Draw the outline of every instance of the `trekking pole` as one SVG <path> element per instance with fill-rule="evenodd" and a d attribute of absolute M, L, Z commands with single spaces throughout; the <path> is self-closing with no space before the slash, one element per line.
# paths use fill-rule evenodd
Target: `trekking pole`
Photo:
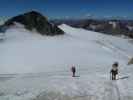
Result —
<path fill-rule="evenodd" d="M 110 72 L 110 80 L 112 80 L 112 76 Z"/>

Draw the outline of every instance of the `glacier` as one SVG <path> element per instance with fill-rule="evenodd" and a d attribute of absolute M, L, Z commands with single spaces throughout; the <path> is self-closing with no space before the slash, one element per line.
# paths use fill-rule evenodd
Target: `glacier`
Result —
<path fill-rule="evenodd" d="M 58 27 L 65 31 L 65 35 L 52 37 L 48 36 L 41 37 L 43 36 L 36 34 L 36 30 L 30 31 L 26 30 L 23 25 L 17 24 L 6 31 L 4 41 L 0 42 L 0 100 L 133 100 L 133 86 L 132 84 L 133 80 L 133 65 L 127 65 L 129 59 L 132 57 L 133 45 L 130 39 L 123 39 L 125 38 L 111 36 L 95 32 L 89 31 L 79 28 L 73 28 L 67 25 L 63 24 Z M 120 63 L 119 72 L 119 80 L 113 81 L 111 82 L 109 72 L 114 61 L 118 61 Z M 71 75 L 70 69 L 72 65 L 75 65 L 77 69 L 76 75 L 80 77 L 73 78 Z M 121 79 L 126 76 L 128 78 Z"/>

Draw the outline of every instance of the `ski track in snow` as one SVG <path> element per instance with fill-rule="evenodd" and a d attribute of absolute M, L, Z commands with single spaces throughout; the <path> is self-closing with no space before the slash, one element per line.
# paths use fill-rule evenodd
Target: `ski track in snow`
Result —
<path fill-rule="evenodd" d="M 1 73 L 2 73 L 2 69 L 6 72 L 14 72 L 18 73 L 20 71 L 21 74 L 4 74 L 0 74 L 0 100 L 133 100 L 133 87 L 132 83 L 133 81 L 132 74 L 133 66 L 128 66 L 126 65 L 132 53 L 133 47 L 128 41 L 128 40 L 116 37 L 106 35 L 94 32 L 84 30 L 84 29 L 73 28 L 66 25 L 58 26 L 65 31 L 66 35 L 58 37 L 42 37 L 36 34 L 32 34 L 28 31 L 20 27 L 17 32 L 15 28 L 7 31 L 6 41 L 2 41 L 0 44 L 0 50 L 1 58 L 0 56 L 1 69 Z M 120 78 L 129 76 L 129 78 L 122 79 L 114 81 L 109 80 L 109 72 L 111 65 L 114 61 L 120 61 Z M 80 77 L 73 78 L 71 75 L 69 66 L 71 66 L 71 64 L 75 64 L 77 68 L 77 71 L 76 75 Z M 46 62 L 42 60 L 38 62 L 36 61 L 35 56 L 37 57 L 43 56 L 39 59 L 45 59 Z M 20 66 L 18 69 L 18 65 L 24 63 L 24 66 Z M 24 54 L 28 58 L 22 58 Z M 9 63 L 11 68 L 13 69 L 9 70 Z M 47 54 L 52 51 L 51 55 Z M 36 54 L 37 51 L 41 53 Z M 58 60 L 56 57 L 54 56 L 58 56 Z M 11 59 L 12 57 L 16 60 Z M 23 62 L 20 60 L 24 60 Z M 38 49 L 34 48 L 37 47 Z M 25 61 L 28 60 L 29 62 Z"/>
<path fill-rule="evenodd" d="M 109 41 L 104 42 L 106 41 L 96 41 L 96 43 L 100 44 L 104 49 L 110 52 L 110 51 L 115 53 L 120 56 L 126 59 L 130 59 L 132 57 L 126 53 L 128 52 L 126 52 L 120 48 L 115 46 L 114 45 L 114 44 L 107 42 Z"/>

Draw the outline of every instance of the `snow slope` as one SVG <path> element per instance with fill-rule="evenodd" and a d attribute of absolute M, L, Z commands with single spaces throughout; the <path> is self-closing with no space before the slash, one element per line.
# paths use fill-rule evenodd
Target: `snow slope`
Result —
<path fill-rule="evenodd" d="M 35 30 L 32 32 L 26 31 L 22 25 L 17 24 L 16 26 L 9 29 L 6 33 L 6 39 L 0 43 L 0 74 L 1 72 L 0 79 L 0 100 L 62 100 L 133 100 L 133 88 L 132 84 L 133 80 L 132 76 L 133 74 L 133 66 L 127 66 L 127 63 L 130 57 L 132 57 L 133 45 L 129 40 L 117 37 L 110 36 L 94 32 L 83 30 L 85 29 L 79 29 L 73 28 L 64 24 L 65 25 L 58 26 L 67 33 L 61 36 L 49 37 L 43 37 L 38 34 L 36 34 Z M 110 81 L 109 71 L 111 67 L 111 64 L 115 61 L 119 61 L 120 65 L 120 78 L 126 77 L 125 79 L 121 79 L 116 81 Z M 71 78 L 70 68 L 73 63 L 77 68 L 77 76 L 81 77 Z"/>

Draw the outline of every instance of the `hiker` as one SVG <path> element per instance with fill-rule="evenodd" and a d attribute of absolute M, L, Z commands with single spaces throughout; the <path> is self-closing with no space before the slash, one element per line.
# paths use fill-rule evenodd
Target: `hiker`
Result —
<path fill-rule="evenodd" d="M 76 69 L 75 66 L 72 66 L 71 69 L 73 75 L 72 76 L 72 77 L 76 77 L 75 76 Z"/>
<path fill-rule="evenodd" d="M 115 62 L 112 66 L 112 68 L 110 72 L 110 73 L 112 77 L 111 78 L 112 80 L 116 80 L 116 76 L 118 73 L 118 66 L 119 66 L 118 62 Z"/>

